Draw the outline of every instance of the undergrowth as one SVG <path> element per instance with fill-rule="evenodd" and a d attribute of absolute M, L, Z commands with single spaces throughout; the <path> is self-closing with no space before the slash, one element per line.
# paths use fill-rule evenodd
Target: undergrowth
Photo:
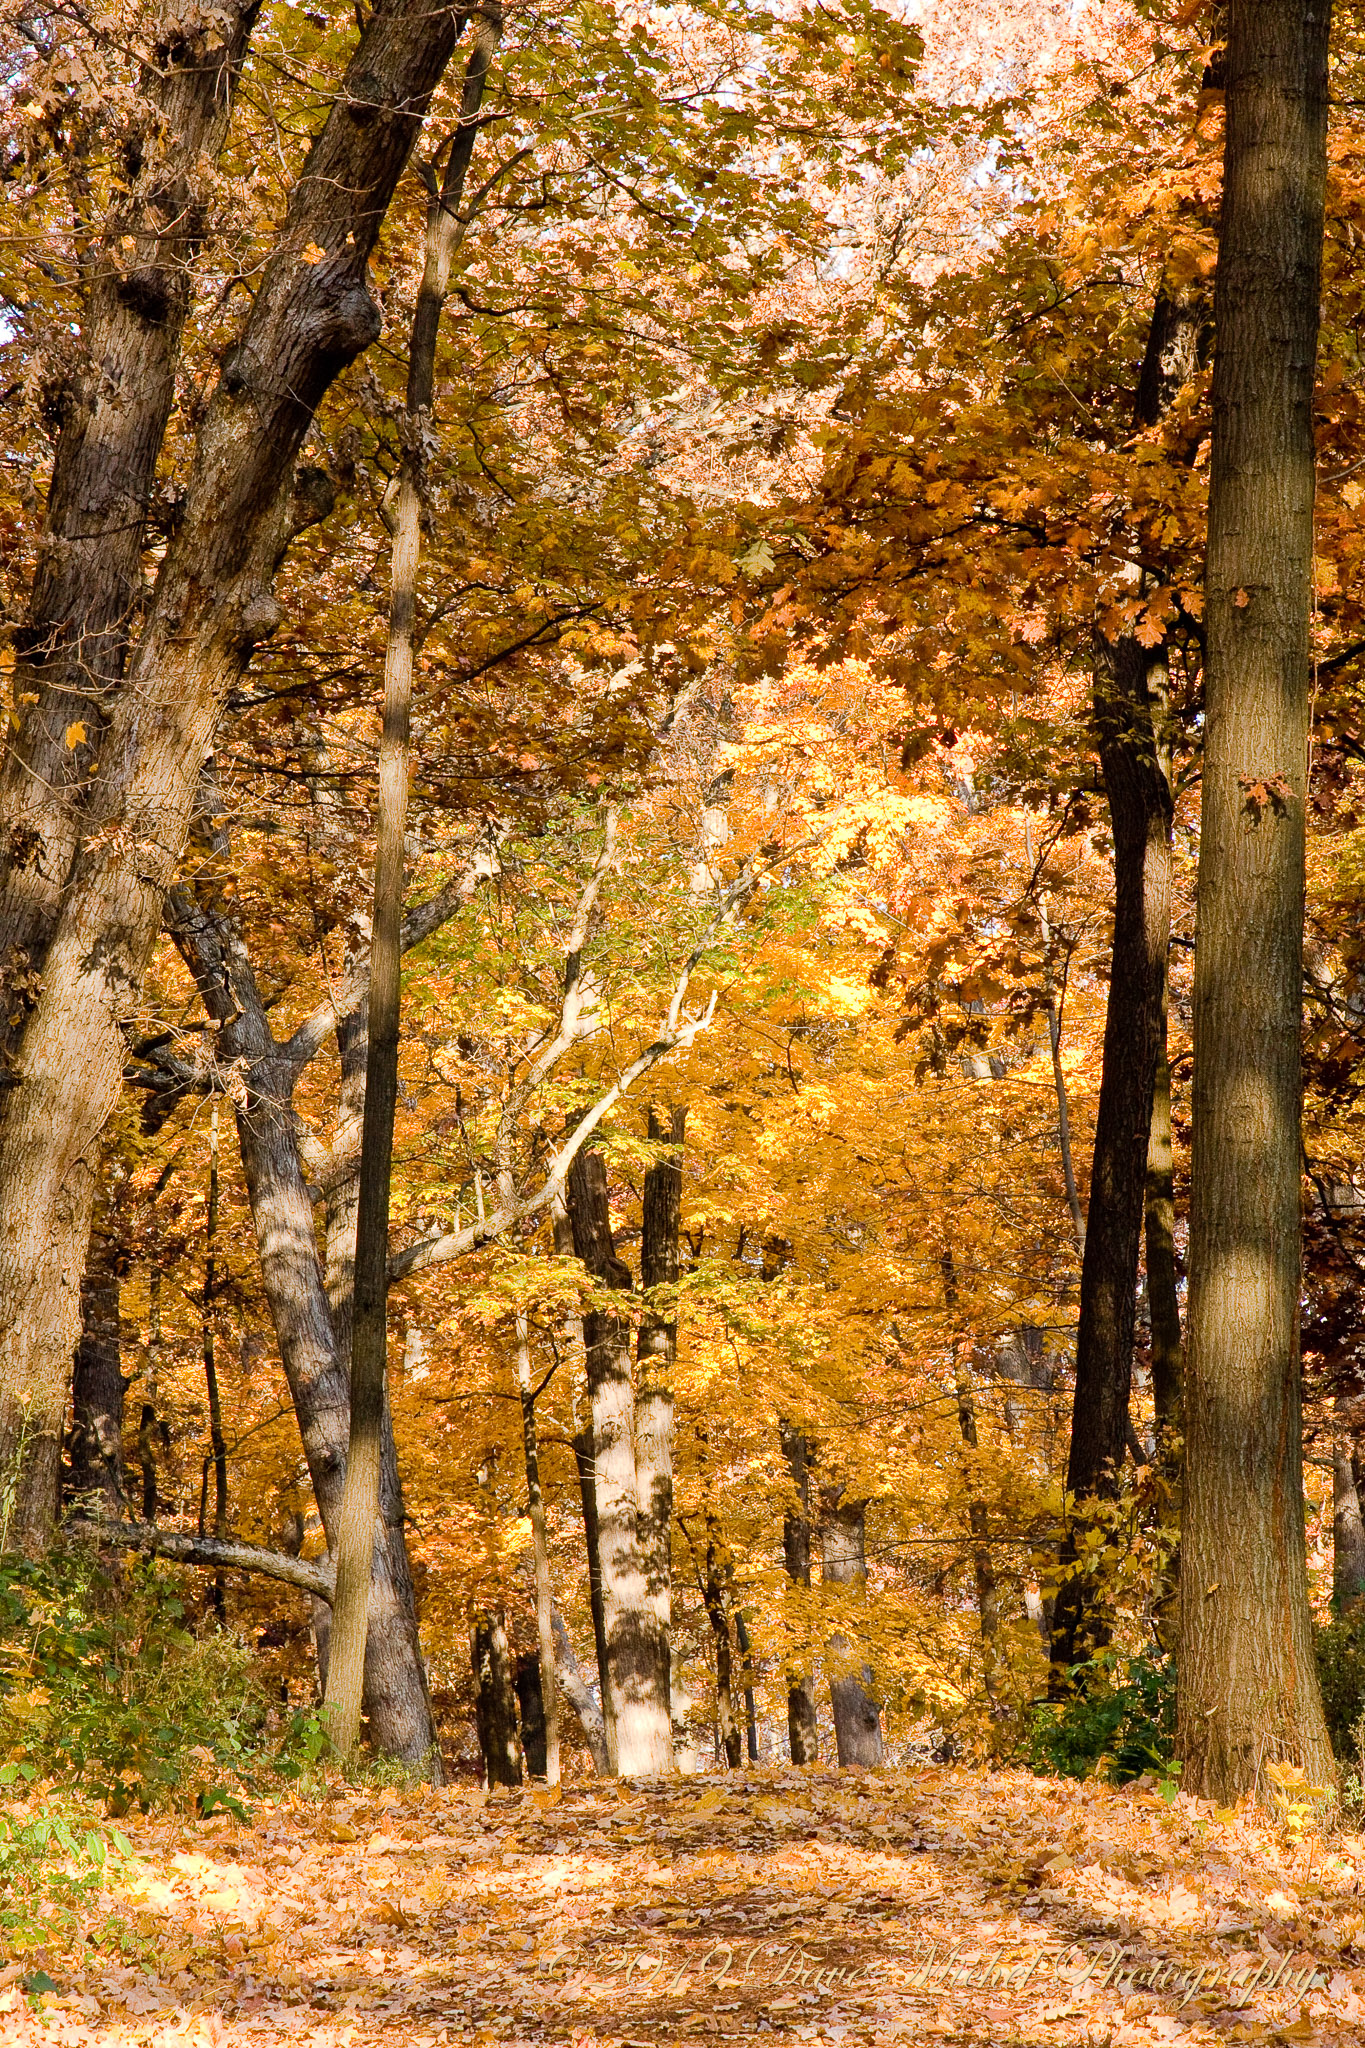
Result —
<path fill-rule="evenodd" d="M 1061 1702 L 1038 1703 L 1034 1708 L 1024 1741 L 1024 1761 L 1038 1773 L 1080 1778 L 1100 1776 L 1117 1785 L 1150 1773 L 1173 1797 L 1180 1766 L 1174 1758 L 1175 1712 L 1175 1662 L 1107 1649 L 1076 1670 L 1073 1695 Z"/>

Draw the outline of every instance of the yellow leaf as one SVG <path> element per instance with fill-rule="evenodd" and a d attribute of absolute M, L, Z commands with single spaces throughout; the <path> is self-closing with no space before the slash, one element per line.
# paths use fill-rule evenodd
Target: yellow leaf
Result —
<path fill-rule="evenodd" d="M 65 737 L 65 744 L 69 750 L 85 743 L 87 737 L 85 725 L 82 721 L 76 721 L 67 726 Z"/>
<path fill-rule="evenodd" d="M 315 242 L 311 241 L 302 252 L 301 260 L 306 264 L 314 265 L 325 260 L 327 252 Z"/>

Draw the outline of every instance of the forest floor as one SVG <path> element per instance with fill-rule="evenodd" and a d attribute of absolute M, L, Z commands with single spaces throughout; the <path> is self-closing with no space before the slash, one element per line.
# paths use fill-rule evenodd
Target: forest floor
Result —
<path fill-rule="evenodd" d="M 930 1766 L 910 1772 L 755 1771 L 659 1789 L 588 1784 L 488 1797 L 468 1789 L 341 1793 L 322 1803 L 262 1802 L 244 1824 L 230 1815 L 192 1823 L 153 1817 L 121 1824 L 133 1854 L 104 1897 L 141 1944 L 136 1961 L 98 1955 L 26 1993 L 19 1964 L 0 1970 L 0 2038 L 7 2043 L 234 2044 L 319 2043 L 319 2048 L 568 2042 L 582 2048 L 658 2048 L 685 2038 L 837 2045 L 905 2041 L 1143 2048 L 1150 2043 L 1365 2041 L 1365 1837 L 1343 1834 L 1303 1841 L 1251 1814 L 1223 1815 L 1182 1795 Z"/>

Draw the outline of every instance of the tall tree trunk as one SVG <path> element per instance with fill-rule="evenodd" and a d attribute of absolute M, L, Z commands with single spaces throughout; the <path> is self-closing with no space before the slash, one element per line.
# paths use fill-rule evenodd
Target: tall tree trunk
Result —
<path fill-rule="evenodd" d="M 479 1740 L 489 1787 L 520 1785 L 523 1781 L 522 1755 L 518 1735 L 512 1670 L 504 1624 L 501 1615 L 478 1614 L 471 1634 L 471 1657 L 476 1689 L 476 1720 Z"/>
<path fill-rule="evenodd" d="M 237 346 L 228 351 L 198 439 L 181 521 L 163 561 L 149 613 L 103 738 L 81 846 L 66 881 L 50 944 L 33 961 L 42 983 L 15 1055 L 0 1139 L 0 1469 L 27 1443 L 15 1501 L 18 1534 L 41 1545 L 51 1527 L 62 1410 L 79 1324 L 79 1284 L 89 1235 L 96 1143 L 119 1092 L 123 1062 L 121 1022 L 134 1008 L 185 837 L 219 710 L 257 645 L 281 620 L 270 585 L 292 536 L 331 507 L 333 492 L 319 473 L 294 470 L 314 410 L 335 378 L 377 336 L 381 320 L 365 279 L 376 236 L 456 37 L 456 15 L 420 0 L 389 0 L 369 15 L 320 133 L 308 153 Z"/>
<path fill-rule="evenodd" d="M 590 1605 L 600 1697 L 609 1755 L 614 1756 L 614 1737 L 611 1732 L 611 1690 L 608 1677 L 608 1658 L 605 1613 L 603 1601 L 595 1465 L 595 1450 L 591 1419 L 573 1437 L 583 1517 Z"/>
<path fill-rule="evenodd" d="M 72 1387 L 72 1421 L 69 1440 L 69 1493 L 93 1499 L 96 1513 L 117 1520 L 125 1506 L 122 1442 L 125 1392 L 128 1384 L 122 1373 L 120 1326 L 120 1270 L 121 1258 L 111 1160 L 107 1164 L 97 1201 L 82 1287 L 82 1327 L 74 1361 Z"/>
<path fill-rule="evenodd" d="M 259 9 L 259 0 L 231 0 L 211 14 L 167 0 L 152 30 L 152 53 L 117 133 L 110 213 L 82 261 L 83 309 L 76 357 L 59 390 L 55 455 L 29 603 L 16 642 L 14 701 L 19 717 L 0 774 L 0 1053 L 6 1055 L 36 993 L 32 980 L 59 911 L 79 832 L 81 788 L 98 749 L 141 606 L 148 509 L 175 390 L 175 375 L 212 186 L 212 171 L 225 141 L 238 78 Z"/>
<path fill-rule="evenodd" d="M 742 1661 L 746 1727 L 746 1748 L 749 1762 L 756 1764 L 759 1759 L 757 1716 L 751 1641 L 742 1611 L 732 1597 L 737 1648 Z"/>
<path fill-rule="evenodd" d="M 673 1378 L 677 1346 L 677 1302 L 667 1295 L 660 1301 L 655 1290 L 676 1288 L 678 1279 L 685 1107 L 671 1110 L 667 1141 L 655 1108 L 649 1111 L 649 1137 L 673 1148 L 647 1169 L 644 1185 L 641 1278 L 644 1300 L 637 1349 L 638 1375 L 635 1428 L 638 1539 L 643 1573 L 647 1650 L 653 1664 L 647 1685 L 671 1725 L 671 1558 L 673 1507 Z"/>
<path fill-rule="evenodd" d="M 941 1256 L 945 1302 L 951 1321 L 955 1385 L 960 1432 L 966 1452 L 963 1475 L 968 1497 L 968 1521 L 972 1539 L 973 1564 L 983 1656 L 983 1681 L 988 1698 L 995 1706 L 999 1619 L 998 1589 L 989 1547 L 989 1526 L 985 1503 L 979 1498 L 977 1465 L 978 1433 L 970 1357 L 970 1342 L 957 1326 L 958 1290 L 954 1256 L 950 1247 Z"/>
<path fill-rule="evenodd" d="M 1349 1440 L 1336 1442 L 1333 1448 L 1333 1602 L 1338 1611 L 1365 1596 L 1365 1522 L 1363 1518 L 1353 1448 Z"/>
<path fill-rule="evenodd" d="M 1115 904 L 1112 958 L 1083 1260 L 1067 1488 L 1082 1526 L 1092 1503 L 1114 1498 L 1128 1433 L 1138 1264 L 1145 1216 L 1151 1217 L 1148 1184 L 1157 1073 L 1166 1074 L 1166 1128 L 1169 1153 L 1169 1079 L 1166 1068 L 1166 1008 L 1170 927 L 1172 802 L 1165 717 L 1168 698 L 1166 653 L 1127 634 L 1112 645 L 1098 636 L 1094 672 L 1093 713 L 1114 844 Z M 1171 293 L 1163 286 L 1157 296 L 1138 385 L 1134 422 L 1142 429 L 1157 425 L 1197 369 L 1209 312 L 1202 292 Z M 1109 1625 L 1099 1590 L 1089 1576 L 1075 1572 L 1061 1580 L 1054 1610 L 1052 1660 L 1061 1686 L 1066 1671 L 1108 1639 Z M 1173 1263 L 1169 1298 L 1159 1257 L 1153 1300 L 1153 1349 L 1174 1308 Z M 1067 1567 L 1077 1556 L 1080 1529 L 1071 1525 L 1063 1542 L 1060 1562 Z"/>
<path fill-rule="evenodd" d="M 608 1735 L 615 1740 L 614 1768 L 622 1775 L 662 1775 L 672 1769 L 672 1741 L 666 1694 L 660 1699 L 639 1533 L 629 1321 L 607 1310 L 595 1307 L 584 1316 L 585 1355 L 592 1416 L 597 1519 L 609 1700 Z M 583 1150 L 575 1158 L 568 1180 L 568 1206 L 577 1255 L 601 1287 L 631 1290 L 631 1274 L 616 1254 L 611 1229 L 605 1165 L 598 1150 Z"/>
<path fill-rule="evenodd" d="M 800 1606 L 800 1627 L 807 1646 L 802 1666 L 809 1662 L 809 1595 L 811 1583 L 811 1548 L 809 1444 L 804 1434 L 785 1421 L 778 1422 L 782 1448 L 795 1495 L 795 1511 L 785 1510 L 783 1524 L 783 1550 L 785 1571 Z M 790 1759 L 800 1766 L 819 1762 L 818 1723 L 813 1674 L 792 1660 L 788 1667 L 788 1718 Z"/>
<path fill-rule="evenodd" d="M 716 1667 L 717 1726 L 720 1745 L 728 1768 L 738 1769 L 742 1759 L 742 1737 L 735 1718 L 733 1676 L 733 1661 L 728 1613 L 716 1546 L 708 1541 L 703 1589 L 704 1606 L 712 1628 Z"/>
<path fill-rule="evenodd" d="M 860 1677 L 846 1675 L 831 1679 L 831 1696 L 839 1765 L 869 1767 L 882 1763 L 883 1751 L 878 1707 L 871 1691 L 872 1674 L 865 1664 Z M 821 1527 L 822 1573 L 825 1584 L 841 1586 L 866 1586 L 865 1502 L 844 1500 L 841 1490 L 826 1497 Z M 831 1649 L 836 1658 L 847 1654 L 850 1645 L 841 1633 L 831 1637 Z"/>
<path fill-rule="evenodd" d="M 202 1346 L 210 1435 L 210 1455 L 214 1476 L 214 1538 L 224 1540 L 228 1533 L 227 1451 L 216 1362 L 214 1320 L 215 1262 L 219 1201 L 219 1104 L 215 1097 L 210 1110 L 210 1163 L 208 1197 L 206 1208 L 205 1269 L 202 1305 Z M 220 1572 L 213 1579 L 212 1605 L 221 1623 L 225 1616 L 225 1580 Z M 205 1502 L 201 1496 L 200 1535 L 204 1534 Z M 206 1461 L 204 1493 L 207 1489 L 207 1465 Z"/>
<path fill-rule="evenodd" d="M 225 1063 L 241 1060 L 246 1080 L 245 1099 L 235 1104 L 237 1131 L 264 1287 L 320 1516 L 331 1547 L 344 1482 L 349 1410 L 346 1364 L 338 1349 L 309 1192 L 303 1174 L 292 1094 L 299 1069 L 271 1036 L 262 1000 L 239 930 L 219 911 L 177 888 L 168 900 L 167 919 L 172 936 L 193 972 L 208 1014 L 218 1025 L 218 1057 Z M 404 1533 L 405 1516 L 390 1417 L 385 1407 L 381 1443 L 381 1534 L 375 1547 L 363 1700 L 375 1747 L 417 1768 L 425 1764 L 439 1783 L 440 1762 L 418 1637 L 415 1598 Z M 345 1202 L 341 1197 L 329 1219 L 328 1272 L 338 1291 L 343 1327 L 350 1258 Z M 353 1084 L 360 1066 L 357 1034 L 343 1021 Z M 318 1648 L 326 1654 L 325 1630 Z"/>
<path fill-rule="evenodd" d="M 1287 1759 L 1321 1786 L 1335 1779 L 1314 1662 L 1307 1590 L 1301 1459 L 1299 1324 L 1301 1228 L 1300 1053 L 1305 790 L 1310 674 L 1309 640 L 1314 478 L 1313 401 L 1325 187 L 1329 0 L 1231 0 L 1225 69 L 1227 121 L 1215 309 L 1212 458 L 1206 586 L 1206 715 L 1194 1000 L 1193 1148 L 1178 1727 L 1186 1790 L 1227 1804 L 1262 1782 L 1266 1763 Z"/>
<path fill-rule="evenodd" d="M 1153 1107 L 1145 1186 L 1145 1250 L 1151 1330 L 1151 1366 L 1157 1434 L 1165 1462 L 1171 1457 L 1168 1447 L 1181 1433 L 1183 1400 L 1183 1361 L 1175 1260 L 1173 1172 L 1170 1077 L 1166 1043 L 1166 998 L 1163 992 L 1162 1023 L 1153 1096 Z"/>
<path fill-rule="evenodd" d="M 477 117 L 502 20 L 491 8 L 480 17 L 465 75 L 459 124 L 451 144 L 439 194 L 433 194 L 427 211 L 425 261 L 412 324 L 401 459 L 392 514 L 391 589 L 379 762 L 369 999 L 369 1036 L 358 1203 L 347 1468 L 336 1541 L 337 1570 L 325 1706 L 333 1743 L 344 1757 L 353 1747 L 359 1730 L 373 1554 L 378 1526 L 386 1384 L 390 1188 L 398 1079 L 405 837 L 411 766 L 411 706 L 427 440 L 434 387 L 436 345 L 452 261 L 463 231 L 458 212 L 478 130 Z"/>
<path fill-rule="evenodd" d="M 545 1514 L 540 1475 L 538 1436 L 530 1368 L 528 1319 L 524 1311 L 516 1317 L 517 1365 L 527 1482 L 528 1512 L 532 1530 L 539 1668 L 538 1696 L 541 1718 L 539 1767 L 528 1763 L 533 1775 L 542 1776 L 552 1785 L 560 1781 L 559 1722 L 553 1627 L 553 1601 Z"/>

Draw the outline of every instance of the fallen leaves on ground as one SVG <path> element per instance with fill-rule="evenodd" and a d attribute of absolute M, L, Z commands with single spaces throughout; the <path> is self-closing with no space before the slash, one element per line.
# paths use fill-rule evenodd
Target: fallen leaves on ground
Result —
<path fill-rule="evenodd" d="M 346 1794 L 321 1804 L 265 1804 L 246 1826 L 230 1815 L 195 1823 L 152 1818 L 125 1828 L 136 1859 L 104 1902 L 138 1933 L 154 1968 L 92 1955 L 86 1972 L 54 1970 L 55 1988 L 26 1993 L 17 1967 L 0 1975 L 0 2035 L 6 2042 L 200 2048 L 300 2040 L 326 2048 L 367 2048 L 367 2043 L 568 2042 L 579 2048 L 660 2048 L 682 2037 L 822 2044 L 931 2040 L 1019 2048 L 1024 2044 L 1358 2043 L 1365 2032 L 1365 1838 L 1293 1842 L 1247 1811 L 1231 1814 L 1155 1792 L 930 1766 L 910 1772 L 755 1771 L 661 1787 L 589 1785 L 488 1796 L 466 1788 Z"/>

